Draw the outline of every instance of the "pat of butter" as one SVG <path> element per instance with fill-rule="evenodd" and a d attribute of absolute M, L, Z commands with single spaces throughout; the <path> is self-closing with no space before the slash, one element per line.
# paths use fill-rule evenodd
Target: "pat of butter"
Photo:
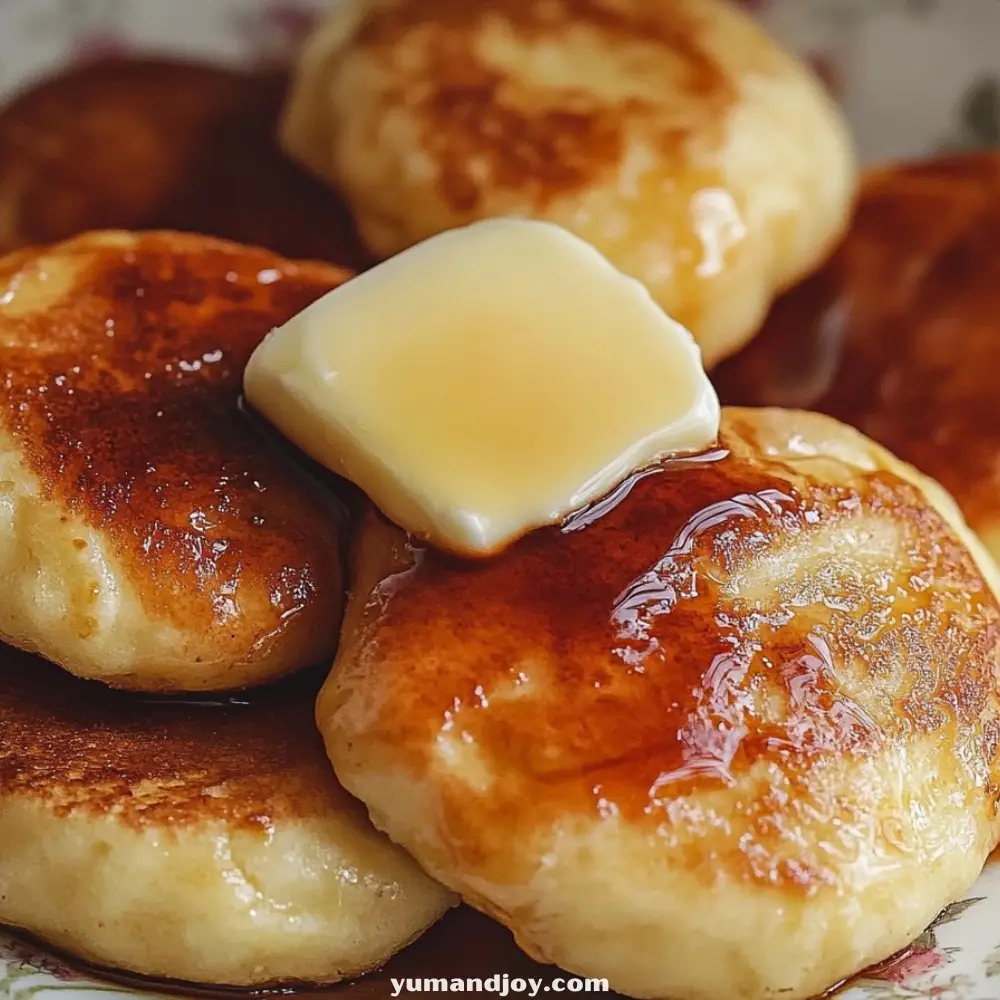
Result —
<path fill-rule="evenodd" d="M 618 271 L 592 247 L 554 224 L 533 221 L 490 220 L 435 236 L 337 288 L 269 335 L 249 360 L 244 382 L 247 400 L 306 454 L 358 485 L 385 514 L 403 528 L 441 548 L 468 555 L 489 555 L 534 528 L 557 522 L 615 487 L 631 472 L 665 455 L 699 451 L 713 444 L 719 431 L 719 404 L 691 335 L 661 311 L 641 284 Z"/>

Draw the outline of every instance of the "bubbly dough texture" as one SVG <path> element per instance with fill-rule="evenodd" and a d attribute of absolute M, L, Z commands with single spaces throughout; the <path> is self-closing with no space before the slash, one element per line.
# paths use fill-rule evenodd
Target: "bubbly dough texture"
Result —
<path fill-rule="evenodd" d="M 252 422 L 239 406 L 243 368 L 264 335 L 350 276 L 328 265 L 291 263 L 271 253 L 199 236 L 171 233 L 100 233 L 0 259 L 0 357 L 0 640 L 49 658 L 74 673 L 124 688 L 165 691 L 234 690 L 331 659 L 343 603 L 341 552 L 343 513 L 336 499 L 294 464 L 284 445 Z"/>
<path fill-rule="evenodd" d="M 0 646 L 0 922 L 25 929 L 89 962 L 150 976 L 216 984 L 263 987 L 288 981 L 332 982 L 373 969 L 431 925 L 455 901 L 449 892 L 423 874 L 413 861 L 372 828 L 362 808 L 335 781 L 313 720 L 316 684 L 310 675 L 274 690 L 263 689 L 230 702 L 145 700 L 79 681 L 25 654 Z"/>
<path fill-rule="evenodd" d="M 320 697 L 317 716 L 340 781 L 365 802 L 376 825 L 412 853 L 426 871 L 511 928 L 526 952 L 580 975 L 608 977 L 612 988 L 630 996 L 692 1000 L 808 998 L 909 944 L 944 906 L 969 889 L 998 838 L 1000 614 L 996 571 L 945 492 L 856 432 L 824 416 L 790 411 L 725 409 L 719 452 L 641 475 L 606 500 L 558 527 L 536 532 L 487 563 L 462 563 L 417 546 L 373 513 L 362 526 L 356 549 L 356 581 L 337 664 Z"/>
<path fill-rule="evenodd" d="M 853 222 L 845 240 L 823 268 L 777 302 L 761 333 L 747 348 L 713 374 L 725 402 L 741 405 L 793 406 L 827 413 L 861 430 L 944 485 L 996 560 L 1000 561 L 1000 407 L 997 402 L 997 372 L 1000 367 L 1000 241 L 1000 153 L 985 150 L 872 171 L 864 177 Z"/>
<path fill-rule="evenodd" d="M 351 205 L 362 237 L 375 255 L 388 256 L 443 230 L 498 214 L 537 217 L 559 223 L 597 247 L 621 270 L 644 281 L 667 312 L 694 332 L 709 366 L 733 351 L 756 331 L 773 296 L 818 266 L 845 225 L 856 168 L 842 117 L 809 71 L 775 45 L 747 15 L 723 0 L 348 0 L 338 5 L 303 53 L 282 125 L 283 144 L 293 156 L 340 191 Z"/>

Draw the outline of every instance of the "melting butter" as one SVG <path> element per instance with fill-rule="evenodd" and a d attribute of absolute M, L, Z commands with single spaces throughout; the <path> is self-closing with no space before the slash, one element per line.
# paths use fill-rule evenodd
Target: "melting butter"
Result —
<path fill-rule="evenodd" d="M 337 288 L 270 334 L 251 357 L 244 379 L 247 400 L 309 456 L 358 485 L 383 512 L 403 528 L 441 548 L 468 555 L 491 554 L 535 527 L 552 524 L 607 493 L 633 471 L 666 455 L 699 451 L 716 441 L 720 407 L 691 335 L 658 307 L 641 284 L 618 271 L 591 246 L 555 225 L 538 221 L 490 220 L 435 236 Z"/>

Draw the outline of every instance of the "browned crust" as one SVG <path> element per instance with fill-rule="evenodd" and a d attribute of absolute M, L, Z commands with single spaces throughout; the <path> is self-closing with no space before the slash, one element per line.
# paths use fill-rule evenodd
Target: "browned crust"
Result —
<path fill-rule="evenodd" d="M 25 90 L 0 110 L 0 251 L 24 245 L 59 241 L 88 230 L 109 228 L 186 230 L 267 247 L 288 257 L 329 260 L 355 268 L 365 260 L 348 211 L 336 194 L 295 166 L 280 150 L 274 138 L 287 84 L 284 72 L 247 73 L 168 58 L 112 58 L 72 68 Z"/>
<path fill-rule="evenodd" d="M 13 439 L 24 465 L 39 481 L 43 499 L 100 531 L 148 615 L 209 636 L 232 661 L 265 657 L 294 632 L 311 664 L 332 654 L 342 598 L 340 579 L 341 510 L 333 497 L 300 471 L 283 448 L 249 421 L 239 406 L 243 369 L 256 344 L 270 331 L 347 278 L 348 273 L 324 264 L 291 263 L 269 252 L 198 236 L 153 232 L 130 237 L 85 236 L 39 253 L 24 252 L 0 262 L 0 344 L 5 358 L 0 390 L 0 428 Z"/>
<path fill-rule="evenodd" d="M 457 212 L 473 212 L 479 202 L 484 175 L 489 177 L 491 187 L 531 192 L 539 209 L 553 198 L 596 183 L 620 165 L 627 125 L 637 120 L 650 122 L 666 155 L 680 155 L 691 141 L 721 141 L 722 122 L 738 98 L 738 86 L 707 45 L 704 20 L 690 4 L 661 3 L 654 6 L 634 0 L 510 0 L 487 4 L 468 3 L 463 0 L 393 0 L 370 4 L 354 41 L 354 51 L 365 51 L 388 69 L 393 85 L 388 104 L 407 108 L 420 124 L 422 146 L 439 168 L 439 193 Z M 665 122 L 663 108 L 637 96 L 611 102 L 582 87 L 541 88 L 529 101 L 517 95 L 518 81 L 477 54 L 477 39 L 488 23 L 502 25 L 521 40 L 562 39 L 573 33 L 590 32 L 607 44 L 638 43 L 662 47 L 675 73 L 684 111 Z M 421 39 L 421 59 L 415 63 L 407 42 Z"/>
<path fill-rule="evenodd" d="M 776 303 L 765 329 L 737 356 L 712 373 L 723 399 L 727 404 L 801 406 L 830 414 L 858 428 L 939 481 L 956 497 L 973 529 L 989 528 L 1000 521 L 1000 417 L 996 386 L 1000 356 L 1000 153 L 982 151 L 880 170 L 865 177 L 851 230 L 826 267 Z"/>
<path fill-rule="evenodd" d="M 321 678 L 310 672 L 276 687 L 259 689 L 230 699 L 194 698 L 177 701 L 117 693 L 99 684 L 81 681 L 42 661 L 0 645 L 0 798 L 23 797 L 35 799 L 60 815 L 87 813 L 113 816 L 117 823 L 134 828 L 180 829 L 194 823 L 221 822 L 233 829 L 245 828 L 265 832 L 277 823 L 325 816 L 334 810 L 362 815 L 364 810 L 337 785 L 312 718 L 315 694 Z"/>
<path fill-rule="evenodd" d="M 896 744 L 931 737 L 963 752 L 943 755 L 938 776 L 943 785 L 965 792 L 991 817 L 996 803 L 996 755 L 1000 731 L 995 683 L 1000 661 L 1000 609 L 967 549 L 914 486 L 887 471 L 862 472 L 836 463 L 836 477 L 811 476 L 761 452 L 752 423 L 731 414 L 724 419 L 721 458 L 693 464 L 686 461 L 635 479 L 599 514 L 533 533 L 487 563 L 463 563 L 412 543 L 396 574 L 376 588 L 335 677 L 336 694 L 320 710 L 366 768 L 388 766 L 435 782 L 442 835 L 460 863 L 503 885 L 525 875 L 509 868 L 507 842 L 576 818 L 619 818 L 669 845 L 670 862 L 713 879 L 755 880 L 801 893 L 839 884 L 838 873 L 803 850 L 796 833 L 820 823 L 865 830 L 872 803 L 829 772 L 847 758 L 861 768 Z M 437 756 L 439 739 L 449 734 L 474 750 L 490 774 L 482 786 L 450 777 Z M 712 795 L 739 788 L 739 804 L 714 809 Z M 778 578 L 755 590 L 753 580 L 776 558 Z M 825 540 L 839 531 L 856 540 L 829 552 Z M 891 555 L 880 550 L 878 539 L 892 538 Z"/>

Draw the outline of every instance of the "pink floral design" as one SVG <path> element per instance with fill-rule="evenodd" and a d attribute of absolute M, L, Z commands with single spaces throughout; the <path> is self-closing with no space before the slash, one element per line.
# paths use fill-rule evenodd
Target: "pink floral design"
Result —
<path fill-rule="evenodd" d="M 28 944 L 17 940 L 5 941 L 5 951 L 24 967 L 43 972 L 62 982 L 78 982 L 83 979 L 78 973 L 58 960 Z"/>
<path fill-rule="evenodd" d="M 929 1000 L 966 1000 L 971 997 L 976 985 L 972 979 L 965 975 L 955 975 L 920 992 L 920 996 Z"/>
<path fill-rule="evenodd" d="M 946 952 L 933 948 L 915 946 L 898 958 L 876 970 L 865 975 L 865 979 L 875 979 L 893 983 L 904 984 L 916 978 L 927 974 L 949 963 L 951 959 Z"/>

